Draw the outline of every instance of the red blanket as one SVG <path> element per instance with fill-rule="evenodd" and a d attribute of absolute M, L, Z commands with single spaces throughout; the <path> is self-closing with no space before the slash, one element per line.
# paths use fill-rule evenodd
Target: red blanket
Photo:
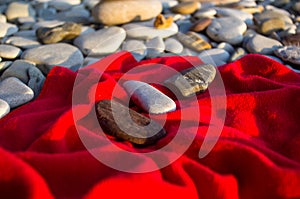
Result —
<path fill-rule="evenodd" d="M 178 107 L 177 111 L 167 114 L 165 127 L 167 135 L 155 145 L 144 148 L 136 147 L 127 142 L 104 136 L 95 119 L 89 116 L 93 110 L 93 103 L 102 99 L 111 99 L 115 88 L 119 87 L 115 97 L 122 101 L 127 97 L 125 92 L 116 82 L 126 73 L 139 65 L 145 65 L 143 69 L 127 76 L 127 79 L 143 80 L 147 77 L 161 83 L 171 75 L 164 72 L 160 64 L 179 70 L 191 67 L 193 65 L 201 62 L 195 57 L 171 57 L 154 59 L 137 63 L 130 54 L 122 52 L 111 56 L 94 64 L 80 72 L 76 73 L 62 67 L 56 67 L 49 73 L 40 96 L 34 101 L 15 110 L 0 120 L 0 198 L 138 198 L 184 198 L 253 199 L 300 198 L 300 75 L 272 60 L 259 55 L 249 55 L 237 61 L 218 68 L 225 86 L 227 97 L 227 104 L 225 125 L 215 146 L 205 157 L 199 157 L 199 152 L 213 117 L 217 117 L 223 110 L 216 108 L 212 111 L 212 98 L 217 98 L 221 96 L 212 96 L 207 92 L 198 95 L 195 101 L 191 100 Z M 159 160 L 148 157 L 146 152 L 157 151 L 163 160 L 167 160 L 173 155 L 172 151 L 159 152 L 160 148 L 171 142 L 177 134 L 193 138 L 192 142 L 183 155 L 166 167 L 160 169 Z M 157 170 L 144 173 L 129 173 L 112 168 L 96 158 L 95 153 L 116 162 L 123 167 L 138 171 L 157 166 Z M 190 125 L 177 132 L 180 119 L 193 122 L 192 118 L 182 118 L 181 110 L 188 110 L 191 116 L 194 110 L 200 110 L 200 116 L 196 126 Z M 125 161 L 125 157 L 110 146 L 136 154 L 131 162 Z M 152 84 L 174 99 L 176 98 L 169 90 L 157 84 Z M 219 89 L 215 83 L 211 83 L 209 90 Z M 99 81 L 99 76 L 105 67 L 106 71 Z M 132 108 L 140 112 L 142 111 L 132 104 Z M 161 116 L 153 116 L 159 121 Z M 177 141 L 176 146 L 180 147 L 181 143 Z M 74 117 L 74 110 L 78 111 Z"/>

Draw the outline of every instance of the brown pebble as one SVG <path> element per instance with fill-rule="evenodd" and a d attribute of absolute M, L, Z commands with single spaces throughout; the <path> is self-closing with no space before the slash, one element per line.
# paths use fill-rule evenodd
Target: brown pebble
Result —
<path fill-rule="evenodd" d="M 170 15 L 167 19 L 161 14 L 159 14 L 156 18 L 154 22 L 154 27 L 158 29 L 163 29 L 168 28 L 172 25 L 173 21 L 173 17 L 171 16 Z"/>
<path fill-rule="evenodd" d="M 211 49 L 213 47 L 210 44 L 200 37 L 197 33 L 189 31 L 188 33 L 184 34 L 179 32 L 177 35 L 178 40 L 185 46 L 189 48 L 198 52 L 200 52 L 207 49 Z"/>
<path fill-rule="evenodd" d="M 273 32 L 280 31 L 278 30 L 283 30 L 285 28 L 285 24 L 284 20 L 283 20 L 279 18 L 273 18 L 269 19 L 261 23 L 260 28 L 260 32 L 265 35 L 269 35 Z"/>
<path fill-rule="evenodd" d="M 199 6 L 198 2 L 194 1 L 190 1 L 192 2 L 184 2 L 180 3 L 177 5 L 171 8 L 171 11 L 175 13 L 184 14 L 191 14 L 195 12 L 198 8 Z"/>
<path fill-rule="evenodd" d="M 213 19 L 206 17 L 208 18 L 202 18 L 196 22 L 195 23 L 190 29 L 190 31 L 199 32 L 203 31 L 204 30 L 211 24 L 212 20 Z"/>
<path fill-rule="evenodd" d="M 96 106 L 97 117 L 100 125 L 104 132 L 117 138 L 128 141 L 134 144 L 141 145 L 146 145 L 153 144 L 166 135 L 166 133 L 162 126 L 158 123 L 139 113 L 115 101 L 111 100 L 104 100 L 97 103 Z"/>

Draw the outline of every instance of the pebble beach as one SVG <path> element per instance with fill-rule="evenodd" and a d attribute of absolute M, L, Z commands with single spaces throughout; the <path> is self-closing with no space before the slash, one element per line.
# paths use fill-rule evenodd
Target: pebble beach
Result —
<path fill-rule="evenodd" d="M 0 0 L 0 119 L 17 108 L 35 99 L 39 94 L 49 71 L 55 66 L 61 66 L 75 71 L 98 61 L 107 56 L 120 51 L 130 51 L 137 61 L 159 57 L 172 56 L 197 56 L 205 63 L 217 67 L 234 61 L 248 54 L 261 54 L 281 63 L 300 74 L 300 2 L 292 0 L 261 1 L 249 0 L 198 0 L 193 1 L 183 0 L 127 0 L 38 0 L 26 1 Z"/>

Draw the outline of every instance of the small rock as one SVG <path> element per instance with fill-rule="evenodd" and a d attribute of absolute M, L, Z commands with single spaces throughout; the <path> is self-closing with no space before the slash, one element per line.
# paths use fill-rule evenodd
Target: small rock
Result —
<path fill-rule="evenodd" d="M 193 25 L 193 24 L 190 19 L 186 19 L 184 20 L 179 20 L 175 23 L 177 24 L 179 28 L 179 32 L 183 33 L 187 33 Z"/>
<path fill-rule="evenodd" d="M 254 15 L 254 19 L 256 22 L 256 23 L 260 24 L 264 21 L 268 20 L 269 19 L 275 18 L 279 18 L 283 20 L 287 24 L 293 24 L 293 23 L 292 19 L 288 16 L 278 11 L 274 10 L 266 10 L 261 13 L 256 14 Z"/>
<path fill-rule="evenodd" d="M 160 37 L 156 37 L 152 39 L 151 39 L 146 42 L 147 52 L 147 56 L 148 58 L 152 58 L 156 57 L 163 52 L 164 52 L 165 48 L 165 45 L 163 39 Z"/>
<path fill-rule="evenodd" d="M 138 22 L 134 23 L 126 24 L 122 26 L 125 30 L 127 34 L 128 37 L 136 39 L 143 39 L 148 40 L 146 39 L 151 39 L 158 36 L 162 38 L 167 38 L 171 36 L 176 34 L 178 31 L 178 27 L 174 22 L 169 28 L 161 29 L 156 29 L 153 25 L 154 21 L 145 22 Z"/>
<path fill-rule="evenodd" d="M 209 64 L 204 64 L 199 66 L 190 68 L 186 70 L 179 72 L 182 74 L 177 74 L 166 80 L 164 83 L 167 87 L 173 91 L 178 96 L 189 97 L 200 92 L 204 92 L 208 87 L 208 86 L 214 79 L 216 74 L 216 70 L 215 67 Z"/>
<path fill-rule="evenodd" d="M 1 72 L 8 68 L 12 63 L 12 61 L 2 61 L 4 62 L 0 62 L 0 72 Z"/>
<path fill-rule="evenodd" d="M 196 22 L 194 24 L 190 29 L 190 31 L 199 32 L 200 32 L 204 30 L 211 24 L 212 20 L 213 19 L 209 18 L 205 17 L 207 18 L 202 18 L 200 19 Z"/>
<path fill-rule="evenodd" d="M 204 50 L 212 48 L 211 47 L 211 45 L 196 33 L 192 32 L 188 32 L 187 34 L 179 33 L 177 35 L 178 40 L 185 46 L 195 51 L 200 52 Z"/>
<path fill-rule="evenodd" d="M 122 50 L 129 51 L 134 56 L 137 61 L 144 59 L 147 54 L 147 48 L 142 41 L 138 40 L 127 40 L 129 41 L 125 41 L 122 46 Z"/>
<path fill-rule="evenodd" d="M 253 23 L 253 15 L 246 12 L 244 12 L 239 10 L 228 8 L 216 8 L 217 12 L 217 15 L 223 17 L 234 17 L 239 19 L 243 21 L 248 25 L 252 25 Z"/>
<path fill-rule="evenodd" d="M 21 49 L 18 48 L 14 46 L 2 44 L 0 44 L 0 57 L 7 59 L 14 59 L 16 58 L 22 53 Z"/>
<path fill-rule="evenodd" d="M 6 23 L 7 21 L 6 16 L 2 14 L 0 14 L 0 23 Z M 1 13 L 1 12 L 0 11 L 0 13 Z"/>
<path fill-rule="evenodd" d="M 25 49 L 35 48 L 41 45 L 37 40 L 37 38 L 35 37 L 31 37 L 15 36 L 11 36 L 13 37 L 9 37 L 6 41 L 5 39 L 5 44 L 9 44 L 15 46 Z"/>
<path fill-rule="evenodd" d="M 247 54 L 247 53 L 243 48 L 239 47 L 240 48 L 237 48 L 230 58 L 230 62 L 232 62 L 241 58 Z"/>
<path fill-rule="evenodd" d="M 176 105 L 174 101 L 170 98 L 158 90 L 146 83 L 138 81 L 130 80 L 131 81 L 126 81 L 123 85 L 123 86 L 134 103 L 145 111 L 151 114 L 161 114 L 169 112 L 176 110 Z"/>
<path fill-rule="evenodd" d="M 162 9 L 162 3 L 159 1 L 152 0 L 154 1 L 142 0 L 136 1 L 132 0 L 124 1 L 119 1 L 103 0 L 97 5 L 92 9 L 92 14 L 96 21 L 108 25 L 115 25 L 127 23 L 133 21 L 142 21 L 151 19 L 155 17 L 161 13 Z"/>
<path fill-rule="evenodd" d="M 300 65 L 300 47 L 296 46 L 286 46 L 275 50 L 274 52 L 276 55 L 277 56 L 283 60 L 297 65 Z"/>
<path fill-rule="evenodd" d="M 67 22 L 83 23 L 84 24 L 89 23 L 90 13 L 90 12 L 83 8 L 81 9 L 73 9 L 65 11 L 59 12 L 55 17 L 56 20 Z"/>
<path fill-rule="evenodd" d="M 23 83 L 27 84 L 29 79 L 28 76 L 28 72 L 29 68 L 34 67 L 35 67 L 35 64 L 31 62 L 24 60 L 17 60 L 12 63 L 12 65 L 6 70 L 5 70 L 1 77 L 2 80 L 11 77 L 15 77 L 22 81 Z"/>
<path fill-rule="evenodd" d="M 219 18 L 213 19 L 212 23 L 209 25 L 206 31 L 209 37 L 215 40 L 215 41 L 222 42 L 222 41 L 227 42 L 233 45 L 235 45 L 241 43 L 243 39 L 243 35 L 247 29 L 247 25 L 244 22 L 237 18 L 233 17 L 222 17 L 224 18 Z"/>
<path fill-rule="evenodd" d="M 224 64 L 226 64 L 230 57 L 230 54 L 225 50 L 223 49 L 216 48 L 212 49 L 206 50 L 202 52 L 197 56 L 205 63 L 210 64 L 216 66 L 220 66 Z"/>
<path fill-rule="evenodd" d="M 171 11 L 175 13 L 184 14 L 191 14 L 195 12 L 199 7 L 200 9 L 200 5 L 199 3 L 194 1 L 189 1 L 191 2 L 183 2 L 171 8 Z"/>
<path fill-rule="evenodd" d="M 33 99 L 34 95 L 33 91 L 27 86 L 18 79 L 14 77 L 10 77 L 0 82 L 0 99 L 2 99 L 8 103 L 11 109 L 26 103 Z"/>
<path fill-rule="evenodd" d="M 9 21 L 13 21 L 20 17 L 24 17 L 35 16 L 35 11 L 31 6 L 29 3 L 21 2 L 13 2 L 11 3 L 10 3 L 6 11 L 6 16 Z"/>
<path fill-rule="evenodd" d="M 59 43 L 55 44 L 49 44 L 45 45 L 35 48 L 29 49 L 24 52 L 23 53 L 21 57 L 26 60 L 31 61 L 37 64 L 37 66 L 44 74 L 48 74 L 49 71 L 55 66 L 60 66 L 68 68 L 74 71 L 75 71 L 80 67 L 82 66 L 83 60 L 83 56 L 81 52 L 75 47 L 69 44 L 63 43 Z"/>
<path fill-rule="evenodd" d="M 123 28 L 112 26 L 114 27 L 110 27 L 98 30 L 98 31 L 81 35 L 74 40 L 74 45 L 76 45 L 85 55 L 94 56 L 103 55 L 116 52 L 117 50 L 125 39 L 126 35 L 126 33 Z"/>
<path fill-rule="evenodd" d="M 15 36 L 26 37 L 26 38 L 30 37 L 28 38 L 35 38 L 36 36 L 35 32 L 37 31 L 34 30 L 21 30 L 19 31 L 13 35 Z"/>
<path fill-rule="evenodd" d="M 195 18 L 205 18 L 203 17 L 213 18 L 217 13 L 216 9 L 214 8 L 207 8 L 205 9 L 201 9 L 197 11 L 194 15 Z"/>
<path fill-rule="evenodd" d="M 161 14 L 159 14 L 156 18 L 154 22 L 154 27 L 158 29 L 163 29 L 168 28 L 172 25 L 173 21 L 173 17 L 171 16 L 170 15 L 167 19 Z"/>
<path fill-rule="evenodd" d="M 256 35 L 249 39 L 246 46 L 248 51 L 252 53 L 256 53 L 268 55 L 273 53 L 273 51 L 281 47 L 282 45 L 279 41 L 263 36 L 259 34 L 256 34 Z"/>
<path fill-rule="evenodd" d="M 79 5 L 81 2 L 81 0 L 56 0 L 54 1 L 49 1 L 49 6 L 51 6 L 60 11 L 67 10 L 71 8 L 75 5 Z"/>
<path fill-rule="evenodd" d="M 173 53 L 178 54 L 182 53 L 183 49 L 183 45 L 177 40 L 173 38 L 168 38 L 167 40 L 166 38 L 165 45 L 165 51 Z"/>
<path fill-rule="evenodd" d="M 76 37 L 80 35 L 81 31 L 81 25 L 71 22 L 70 22 L 65 23 L 65 24 L 51 28 L 43 27 L 38 28 L 36 32 L 37 37 L 41 42 L 45 44 L 56 43 L 65 39 L 68 40 L 74 39 Z"/>
<path fill-rule="evenodd" d="M 260 32 L 265 35 L 269 35 L 274 32 L 281 30 L 284 30 L 285 28 L 285 23 L 282 19 L 278 18 L 273 18 L 269 19 L 261 23 L 260 28 Z"/>
<path fill-rule="evenodd" d="M 8 103 L 5 101 L 1 99 L 0 100 L 0 120 L 2 118 L 10 112 L 10 108 Z"/>
<path fill-rule="evenodd" d="M 117 138 L 128 141 L 141 146 L 146 145 L 153 144 L 161 138 L 166 135 L 166 133 L 162 126 L 158 123 L 119 103 L 115 101 L 104 100 L 99 102 L 96 106 L 97 117 L 100 125 L 104 132 Z"/>
<path fill-rule="evenodd" d="M 288 35 L 284 36 L 282 39 L 283 44 L 287 46 L 292 45 L 296 46 L 300 46 L 300 33 L 296 33 L 298 34 Z"/>
<path fill-rule="evenodd" d="M 29 80 L 27 84 L 33 91 L 34 93 L 34 97 L 37 97 L 42 89 L 45 79 L 45 77 L 39 69 L 35 67 L 30 67 L 28 71 Z"/>
<path fill-rule="evenodd" d="M 234 47 L 230 44 L 225 42 L 221 42 L 223 43 L 218 44 L 217 48 L 223 49 L 230 53 L 231 54 L 233 54 L 235 51 Z"/>
<path fill-rule="evenodd" d="M 9 23 L 1 23 L 0 21 L 0 38 L 7 36 L 9 36 L 17 32 L 18 32 L 18 27 L 16 25 Z"/>

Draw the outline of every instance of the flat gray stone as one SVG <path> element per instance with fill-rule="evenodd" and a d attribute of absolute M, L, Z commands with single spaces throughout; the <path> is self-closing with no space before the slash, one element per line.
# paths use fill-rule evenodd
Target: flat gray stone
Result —
<path fill-rule="evenodd" d="M 49 1 L 49 6 L 51 6 L 60 11 L 67 10 L 71 8 L 73 7 L 71 6 L 79 5 L 81 2 L 81 0 L 57 0 L 53 1 Z"/>
<path fill-rule="evenodd" d="M 169 112 L 176 110 L 176 105 L 174 101 L 170 98 L 155 88 L 143 82 L 131 80 L 130 81 L 126 81 L 123 85 L 123 86 L 127 92 L 131 97 L 134 103 L 145 111 L 152 114 L 161 114 Z"/>
<path fill-rule="evenodd" d="M 28 71 L 29 80 L 27 85 L 32 89 L 34 93 L 34 97 L 37 97 L 40 93 L 42 89 L 44 82 L 46 78 L 45 77 L 39 69 L 35 67 L 30 67 Z"/>
<path fill-rule="evenodd" d="M 145 40 L 154 38 L 155 37 L 167 38 L 171 36 L 176 34 L 178 31 L 178 27 L 174 22 L 169 28 L 161 29 L 157 29 L 153 26 L 154 20 L 150 20 L 152 21 L 143 22 L 139 22 L 126 24 L 122 26 L 125 30 L 126 32 L 128 37 L 136 39 L 145 39 Z"/>
<path fill-rule="evenodd" d="M 81 9 L 74 9 L 66 11 L 59 12 L 55 17 L 55 19 L 67 22 L 84 23 L 88 23 L 89 21 L 90 16 L 90 12 L 83 8 Z"/>
<path fill-rule="evenodd" d="M 281 47 L 282 45 L 280 42 L 274 39 L 260 35 L 261 34 L 257 34 L 250 38 L 246 45 L 248 51 L 252 53 L 267 54 L 273 54 L 274 50 L 275 50 Z"/>
<path fill-rule="evenodd" d="M 122 50 L 128 51 L 134 56 L 137 61 L 139 61 L 145 58 L 147 54 L 147 48 L 144 44 L 143 41 L 139 40 L 127 40 L 129 41 L 125 41 L 122 46 Z"/>
<path fill-rule="evenodd" d="M 158 56 L 159 55 L 164 52 L 165 48 L 165 45 L 163 39 L 160 37 L 156 37 L 152 39 L 151 39 L 146 42 L 147 52 L 147 57 L 150 58 L 154 58 Z"/>
<path fill-rule="evenodd" d="M 223 49 L 216 48 L 207 50 L 201 52 L 198 56 L 204 63 L 210 64 L 215 66 L 219 66 L 225 64 L 226 64 L 230 57 L 230 54 L 225 50 Z"/>
<path fill-rule="evenodd" d="M 108 54 L 116 52 L 126 37 L 126 33 L 124 29 L 114 26 L 113 25 L 112 27 L 101 29 L 95 32 L 85 34 L 81 35 L 74 40 L 74 45 L 76 45 L 83 53 L 84 54 L 90 56 L 95 56 Z"/>
<path fill-rule="evenodd" d="M 35 16 L 35 11 L 29 3 L 21 2 L 13 2 L 9 4 L 7 9 L 6 12 L 7 19 L 10 21 L 16 20 L 17 18 L 22 17 Z"/>
<path fill-rule="evenodd" d="M 234 45 L 241 43 L 243 40 L 243 35 L 246 31 L 247 29 L 247 25 L 241 20 L 237 18 L 233 17 L 223 17 L 221 18 L 217 18 L 213 19 L 212 23 L 209 25 L 206 31 L 209 37 L 218 42 L 222 42 L 223 41 L 231 44 Z"/>
<path fill-rule="evenodd" d="M 36 30 L 41 27 L 46 27 L 51 28 L 62 25 L 66 22 L 63 21 L 55 20 L 52 20 L 48 21 L 42 21 L 35 23 L 35 25 L 31 28 L 34 30 Z"/>
<path fill-rule="evenodd" d="M 1 77 L 1 80 L 3 80 L 10 77 L 15 77 L 19 79 L 24 83 L 27 84 L 29 79 L 28 74 L 28 72 L 29 68 L 37 66 L 35 64 L 29 61 L 23 60 L 17 60 L 12 63 L 12 65 L 6 70 L 5 70 Z"/>
<path fill-rule="evenodd" d="M 9 23 L 4 23 L 0 22 L 0 38 L 11 35 L 17 32 L 18 32 L 18 27 L 16 25 Z"/>
<path fill-rule="evenodd" d="M 214 80 L 216 74 L 216 70 L 214 66 L 210 64 L 204 64 L 196 67 L 192 67 L 188 69 L 181 71 L 180 74 L 177 74 L 171 77 L 164 82 L 165 85 L 173 91 L 174 91 L 177 96 L 178 96 L 189 97 L 196 94 L 200 92 L 204 92 L 208 87 L 210 83 Z"/>
<path fill-rule="evenodd" d="M 297 65 L 300 65 L 300 47 L 296 46 L 284 46 L 284 47 L 277 49 L 274 51 L 276 55 L 277 56 L 283 60 Z"/>
<path fill-rule="evenodd" d="M 35 48 L 29 49 L 23 52 L 22 56 L 21 57 L 26 60 L 31 61 L 37 64 L 37 66 L 44 74 L 48 74 L 49 71 L 55 66 L 60 66 L 71 69 L 71 70 L 75 71 L 81 67 L 83 63 L 83 56 L 81 52 L 75 47 L 69 44 L 63 43 L 58 43 L 56 44 L 51 44 L 45 45 Z"/>
<path fill-rule="evenodd" d="M 169 52 L 177 54 L 180 54 L 183 50 L 183 45 L 177 40 L 173 38 L 168 38 L 167 40 L 166 38 L 165 45 L 165 49 L 168 53 Z"/>
<path fill-rule="evenodd" d="M 225 17 L 235 17 L 243 21 L 248 25 L 252 25 L 253 23 L 253 15 L 251 14 L 240 10 L 228 8 L 216 8 L 217 14 L 218 16 Z"/>
<path fill-rule="evenodd" d="M 27 86 L 18 79 L 14 77 L 10 77 L 0 82 L 0 99 L 2 99 L 8 103 L 10 107 L 10 108 L 14 108 L 24 104 L 28 102 L 33 99 L 34 95 L 33 91 Z"/>
<path fill-rule="evenodd" d="M 35 48 L 41 45 L 37 40 L 37 38 L 35 37 L 31 37 L 15 36 L 11 36 L 5 40 L 5 44 L 8 44 L 19 47 L 23 49 L 28 49 Z"/>
<path fill-rule="evenodd" d="M 1 99 L 0 100 L 0 120 L 2 118 L 10 112 L 10 108 L 8 103 L 5 101 Z"/>
<path fill-rule="evenodd" d="M 14 59 L 18 57 L 22 52 L 21 49 L 14 46 L 2 44 L 0 44 L 0 57 L 7 59 Z"/>

